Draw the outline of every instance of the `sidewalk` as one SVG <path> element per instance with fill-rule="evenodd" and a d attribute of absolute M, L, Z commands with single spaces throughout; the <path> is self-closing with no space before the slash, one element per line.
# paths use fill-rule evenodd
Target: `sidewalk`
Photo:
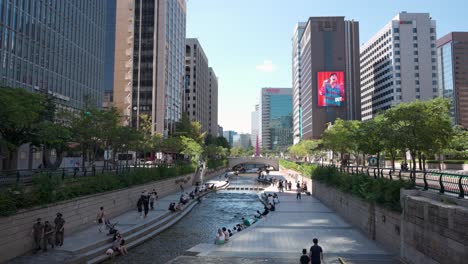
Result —
<path fill-rule="evenodd" d="M 98 230 L 98 225 L 96 224 L 78 232 L 65 236 L 63 247 L 57 247 L 54 249 L 50 249 L 46 252 L 39 252 L 36 254 L 23 255 L 12 260 L 8 263 L 42 263 L 46 264 L 53 263 L 65 263 L 73 260 L 85 252 L 93 249 L 99 246 L 106 246 L 106 240 L 111 238 L 106 228 L 101 234 Z M 171 202 L 178 202 L 182 192 L 179 191 L 161 198 L 154 204 L 154 210 L 150 210 L 146 218 L 141 218 L 136 209 L 136 205 L 137 201 L 135 201 L 135 209 L 110 219 L 110 223 L 118 223 L 115 227 L 120 233 L 132 232 L 132 230 L 145 228 L 153 224 L 157 221 L 161 221 L 163 217 L 185 213 L 184 212 L 172 213 L 168 212 L 168 207 Z M 225 181 L 210 180 L 209 183 L 213 183 L 218 187 L 225 185 Z M 194 186 L 183 190 L 189 193 L 196 188 Z M 188 204 L 184 207 L 190 207 L 192 204 Z"/>
<path fill-rule="evenodd" d="M 193 253 L 200 253 L 195 257 L 180 257 L 171 263 L 200 263 L 210 263 L 214 258 L 220 263 L 234 263 L 233 258 L 246 258 L 250 260 L 258 259 L 258 262 L 248 262 L 252 263 L 261 263 L 266 259 L 281 259 L 290 260 L 286 263 L 298 262 L 303 248 L 309 249 L 312 245 L 312 239 L 317 237 L 326 257 L 326 263 L 336 263 L 338 257 L 344 257 L 351 260 L 358 259 L 362 262 L 354 262 L 350 261 L 347 263 L 396 263 L 394 256 L 389 254 L 373 241 L 364 236 L 361 232 L 354 228 L 314 197 L 302 194 L 302 200 L 296 200 L 295 185 L 293 181 L 293 190 L 279 193 L 276 187 L 270 186 L 264 192 L 276 192 L 279 196 L 280 203 L 276 206 L 276 211 L 271 213 L 265 218 L 243 232 L 235 234 L 229 243 L 222 246 L 206 244 L 201 244 L 189 250 Z M 278 178 L 290 178 L 277 172 L 272 175 Z"/>

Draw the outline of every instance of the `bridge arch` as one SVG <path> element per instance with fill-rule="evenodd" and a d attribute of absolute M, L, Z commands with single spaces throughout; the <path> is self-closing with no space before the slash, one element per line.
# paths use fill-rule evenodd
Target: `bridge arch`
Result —
<path fill-rule="evenodd" d="M 279 163 L 277 159 L 273 159 L 261 157 L 248 157 L 244 158 L 241 157 L 237 158 L 230 158 L 228 159 L 229 163 L 229 168 L 231 168 L 231 169 L 236 166 L 243 164 L 262 164 L 267 165 L 272 167 L 276 170 L 279 170 Z"/>

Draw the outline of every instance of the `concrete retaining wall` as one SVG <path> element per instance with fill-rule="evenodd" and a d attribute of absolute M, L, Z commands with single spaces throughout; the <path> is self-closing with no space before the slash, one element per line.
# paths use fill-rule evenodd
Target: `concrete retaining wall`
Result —
<path fill-rule="evenodd" d="M 371 239 L 375 240 L 388 250 L 393 253 L 398 255 L 400 250 L 400 214 L 377 206 L 372 206 L 367 202 L 346 193 L 344 193 L 334 188 L 329 187 L 322 183 L 313 180 L 312 187 L 313 195 L 331 209 L 337 213 L 352 225 L 358 228 L 363 232 Z"/>
<path fill-rule="evenodd" d="M 40 217 L 44 221 L 46 220 L 53 221 L 57 212 L 61 212 L 66 222 L 65 227 L 65 242 L 67 234 L 81 230 L 94 223 L 99 207 L 103 206 L 108 214 L 112 217 L 123 213 L 136 207 L 137 200 L 141 193 L 144 189 L 151 190 L 155 188 L 161 198 L 180 189 L 176 181 L 183 179 L 187 180 L 183 187 L 190 187 L 194 174 L 186 175 L 160 181 L 151 182 L 146 184 L 124 189 L 82 197 L 48 206 L 44 208 L 35 208 L 21 211 L 14 215 L 9 217 L 0 217 L 0 259 L 0 263 L 4 262 L 17 256 L 24 254 L 33 249 L 33 242 L 30 234 L 36 219 Z M 205 180 L 210 179 L 222 172 L 226 169 L 215 171 L 210 171 L 204 176 Z"/>
<path fill-rule="evenodd" d="M 428 264 L 443 263 L 458 264 L 467 263 L 468 255 L 468 201 L 428 192 L 414 190 L 412 191 L 402 191 L 401 196 L 403 210 L 402 221 L 401 256 L 403 260 L 409 263 L 423 263 Z"/>

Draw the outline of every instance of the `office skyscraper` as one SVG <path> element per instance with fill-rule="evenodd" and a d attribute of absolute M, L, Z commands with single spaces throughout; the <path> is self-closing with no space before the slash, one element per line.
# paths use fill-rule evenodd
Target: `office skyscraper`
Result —
<path fill-rule="evenodd" d="M 79 5 L 74 1 L 0 1 L 0 55 L 1 59 L 0 74 L 2 85 L 14 87 L 21 87 L 31 91 L 35 91 L 53 96 L 59 108 L 76 109 L 84 107 L 85 102 L 100 107 L 102 103 L 103 91 L 102 83 L 104 66 L 104 55 L 106 7 L 107 1 L 88 1 L 84 4 Z"/>
<path fill-rule="evenodd" d="M 299 60 L 300 66 L 298 71 L 300 87 L 300 102 L 302 131 L 301 135 L 303 139 L 315 139 L 321 136 L 328 123 L 332 122 L 339 118 L 347 120 L 360 120 L 360 96 L 359 73 L 359 24 L 355 21 L 347 21 L 342 17 L 312 17 L 308 20 L 299 42 L 300 52 Z"/>
<path fill-rule="evenodd" d="M 261 91 L 261 138 L 262 147 L 268 150 L 283 150 L 293 143 L 292 112 L 292 88 L 262 88 Z"/>
<path fill-rule="evenodd" d="M 125 123 L 138 128 L 140 116 L 145 113 L 151 117 L 153 132 L 162 133 L 166 136 L 174 130 L 175 124 L 180 118 L 183 108 L 182 104 L 185 51 L 186 5 L 185 0 L 156 0 L 152 1 L 140 0 L 131 0 L 127 1 L 117 1 L 114 85 L 114 105 L 122 111 Z"/>
<path fill-rule="evenodd" d="M 216 135 L 217 133 L 213 134 L 212 128 L 210 123 L 211 117 L 211 85 L 217 86 L 217 81 L 213 71 L 210 71 L 207 57 L 197 38 L 187 38 L 186 41 L 185 66 L 185 110 L 188 114 L 190 120 L 200 122 L 202 132 L 206 132 L 209 134 Z"/>
<path fill-rule="evenodd" d="M 255 111 L 251 112 L 251 144 L 254 146 L 256 146 L 257 142 L 257 140 L 260 141 L 260 136 L 261 138 L 260 131 L 260 127 L 261 123 L 260 116 L 260 109 L 259 104 L 256 104 L 255 107 Z M 261 145 L 259 141 L 259 145 Z"/>
<path fill-rule="evenodd" d="M 292 82 L 293 104 L 293 143 L 296 144 L 301 140 L 302 136 L 302 118 L 301 95 L 301 57 L 300 58 L 301 50 L 300 41 L 304 31 L 306 24 L 305 22 L 299 22 L 295 27 L 292 42 Z"/>
<path fill-rule="evenodd" d="M 380 111 L 383 111 L 400 102 L 409 102 L 417 99 L 428 100 L 437 96 L 436 29 L 436 22 L 426 13 L 410 13 L 402 12 L 395 17 L 360 48 L 361 82 L 362 121 L 370 119 Z"/>
<path fill-rule="evenodd" d="M 209 116 L 208 133 L 215 137 L 218 135 L 218 127 L 219 129 L 218 122 L 218 79 L 213 69 L 210 66 L 209 71 L 209 101 L 210 99 L 209 106 Z"/>
<path fill-rule="evenodd" d="M 468 129 L 468 32 L 452 32 L 437 40 L 437 54 L 439 90 L 439 95 L 445 98 L 449 98 L 451 102 L 451 113 L 454 124 L 460 125 Z"/>

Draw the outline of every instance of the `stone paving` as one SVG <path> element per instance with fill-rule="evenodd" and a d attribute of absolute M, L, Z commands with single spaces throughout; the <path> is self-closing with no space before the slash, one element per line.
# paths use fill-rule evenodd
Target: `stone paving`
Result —
<path fill-rule="evenodd" d="M 8 262 L 17 264 L 22 263 L 46 264 L 61 263 L 65 263 L 73 259 L 75 256 L 72 251 L 76 251 L 82 248 L 88 247 L 95 244 L 96 242 L 111 237 L 106 234 L 108 232 L 107 228 L 100 233 L 97 225 L 92 225 L 87 228 L 69 235 L 65 237 L 63 246 L 48 250 L 48 252 L 39 252 L 36 254 L 27 254 L 16 258 Z M 117 223 L 116 228 L 122 233 L 137 226 L 142 225 L 156 219 L 168 211 L 168 206 L 170 202 L 176 202 L 180 199 L 181 191 L 160 198 L 154 205 L 155 209 L 149 211 L 147 218 L 141 218 L 136 209 L 128 211 L 125 213 L 110 219 L 111 223 Z M 218 181 L 212 180 L 208 183 L 214 183 L 218 186 L 224 185 L 225 181 Z M 195 187 L 185 188 L 185 192 L 191 192 Z"/>
<path fill-rule="evenodd" d="M 323 248 L 327 263 L 334 263 L 340 256 L 346 259 L 360 259 L 361 261 L 347 263 L 399 263 L 396 259 L 373 241 L 364 236 L 361 232 L 351 226 L 319 201 L 312 196 L 302 195 L 302 200 L 297 200 L 294 190 L 290 192 L 278 193 L 280 202 L 275 212 L 271 212 L 268 216 L 249 228 L 233 236 L 229 243 L 222 246 L 218 246 L 210 244 L 201 244 L 189 250 L 194 254 L 198 252 L 198 256 L 186 256 L 180 257 L 180 262 L 170 262 L 174 263 L 197 263 L 197 257 L 201 259 L 206 258 L 209 264 L 213 259 L 213 263 L 238 263 L 228 261 L 239 258 L 255 259 L 259 262 L 244 262 L 248 263 L 259 263 L 263 262 L 274 263 L 285 263 L 298 262 L 302 248 L 310 249 L 313 238 L 318 238 L 319 244 Z M 270 259 L 278 259 L 289 260 L 285 262 L 270 262 Z M 276 188 L 269 187 L 266 191 L 277 191 Z M 223 258 L 229 258 L 224 262 L 215 262 Z M 183 262 L 190 259 L 194 262 Z"/>

